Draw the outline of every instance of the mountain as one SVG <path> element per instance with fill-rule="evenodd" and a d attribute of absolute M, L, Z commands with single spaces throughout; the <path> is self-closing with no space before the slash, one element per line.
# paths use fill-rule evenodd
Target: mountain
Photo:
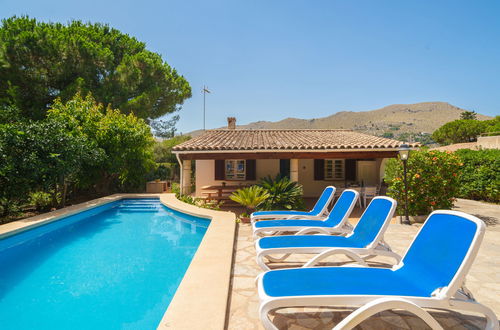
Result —
<path fill-rule="evenodd" d="M 344 111 L 338 112 L 326 117 L 309 119 L 287 118 L 276 122 L 262 121 L 253 122 L 245 125 L 238 125 L 237 129 L 351 129 L 357 131 L 379 136 L 383 135 L 396 138 L 405 133 L 416 134 L 430 134 L 445 123 L 455 120 L 460 118 L 460 114 L 466 110 L 452 105 L 445 102 L 423 102 L 425 103 L 407 104 L 396 104 L 387 106 L 377 110 L 355 112 L 351 111 Z M 478 114 L 476 119 L 483 120 L 491 119 L 493 117 Z M 188 134 L 194 136 L 199 135 L 202 131 L 195 131 Z"/>

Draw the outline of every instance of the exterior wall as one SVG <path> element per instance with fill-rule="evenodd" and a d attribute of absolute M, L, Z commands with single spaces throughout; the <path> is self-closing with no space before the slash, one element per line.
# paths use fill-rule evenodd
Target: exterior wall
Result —
<path fill-rule="evenodd" d="M 344 181 L 334 181 L 328 180 L 314 181 L 314 159 L 299 159 L 299 181 L 303 186 L 304 193 L 304 197 L 318 197 L 324 189 L 325 187 L 330 185 L 339 186 L 344 184 Z"/>
<path fill-rule="evenodd" d="M 209 185 L 219 185 L 225 182 L 228 184 L 253 184 L 257 183 L 259 179 L 270 175 L 273 177 L 279 173 L 279 159 L 258 159 L 256 162 L 256 181 L 238 180 L 214 180 L 215 166 L 215 160 L 196 160 L 196 171 L 195 175 L 196 181 L 196 190 L 195 195 L 198 197 L 202 197 L 202 187 Z"/>
<path fill-rule="evenodd" d="M 478 137 L 477 143 L 477 147 L 478 146 L 484 149 L 500 149 L 500 136 L 486 136 L 482 137 Z"/>
<path fill-rule="evenodd" d="M 201 197 L 202 193 L 201 187 L 209 185 L 219 185 L 223 182 L 230 184 L 254 184 L 261 178 L 270 175 L 273 177 L 279 173 L 279 159 L 258 159 L 256 162 L 256 175 L 257 181 L 240 181 L 214 180 L 215 164 L 214 160 L 196 160 L 196 196 Z M 345 180 L 336 181 L 328 180 L 314 181 L 314 159 L 298 159 L 298 172 L 299 182 L 303 185 L 304 193 L 304 197 L 318 197 L 325 187 L 329 185 L 333 185 L 339 187 L 345 187 Z M 365 185 L 375 185 L 379 184 L 383 177 L 383 171 L 385 167 L 386 159 L 379 158 L 369 162 L 374 167 L 370 179 L 369 177 Z"/>
<path fill-rule="evenodd" d="M 304 193 L 304 197 L 318 197 L 325 187 L 331 185 L 338 187 L 344 187 L 346 182 L 343 180 L 328 180 L 314 181 L 314 159 L 299 159 L 299 182 L 303 185 Z M 365 185 L 378 185 L 383 177 L 383 170 L 380 166 L 384 163 L 384 159 L 378 158 L 373 161 L 368 162 L 373 166 L 373 170 Z M 359 166 L 359 160 L 358 162 L 358 168 Z"/>

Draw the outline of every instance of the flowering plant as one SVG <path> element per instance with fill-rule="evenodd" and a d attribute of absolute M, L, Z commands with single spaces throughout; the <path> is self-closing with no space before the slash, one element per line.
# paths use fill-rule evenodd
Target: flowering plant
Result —
<path fill-rule="evenodd" d="M 407 162 L 408 204 L 409 215 L 426 215 L 437 209 L 448 209 L 452 208 L 459 189 L 458 173 L 460 173 L 461 163 L 458 156 L 450 153 L 422 149 L 418 151 L 412 151 Z M 388 195 L 394 198 L 398 201 L 398 214 L 404 214 L 405 193 L 405 189 L 403 177 L 403 165 L 401 160 L 397 159 L 391 159 L 387 164 L 384 180 L 388 185 Z"/>

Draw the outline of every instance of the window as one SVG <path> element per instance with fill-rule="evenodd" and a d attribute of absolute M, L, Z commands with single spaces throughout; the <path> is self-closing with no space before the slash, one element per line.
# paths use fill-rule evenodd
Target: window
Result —
<path fill-rule="evenodd" d="M 245 180 L 246 178 L 246 164 L 245 160 L 226 160 L 225 163 L 225 179 L 228 180 Z"/>
<path fill-rule="evenodd" d="M 327 180 L 344 180 L 345 176 L 345 166 L 344 159 L 325 159 L 324 168 L 324 179 Z"/>

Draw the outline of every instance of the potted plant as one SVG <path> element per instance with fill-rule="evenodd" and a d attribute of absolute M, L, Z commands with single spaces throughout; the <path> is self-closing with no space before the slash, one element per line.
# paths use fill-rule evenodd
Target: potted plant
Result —
<path fill-rule="evenodd" d="M 249 215 L 263 202 L 269 197 L 269 193 L 266 190 L 259 186 L 251 186 L 249 187 L 245 187 L 237 190 L 230 195 L 230 199 L 241 205 L 245 207 L 246 211 L 240 215 L 240 221 L 244 223 L 249 223 L 250 221 Z"/>

